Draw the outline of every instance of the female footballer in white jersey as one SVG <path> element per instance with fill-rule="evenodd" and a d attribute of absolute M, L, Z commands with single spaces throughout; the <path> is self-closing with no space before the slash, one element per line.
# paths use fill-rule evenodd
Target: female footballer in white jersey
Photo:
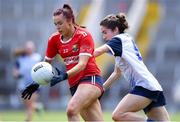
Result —
<path fill-rule="evenodd" d="M 104 84 L 104 88 L 107 89 L 115 81 L 122 75 L 124 76 L 126 80 L 130 82 L 131 89 L 129 93 L 125 96 L 123 98 L 119 103 L 115 109 L 112 115 L 112 119 L 115 121 L 169 121 L 169 116 L 167 111 L 165 107 L 164 108 L 165 102 L 165 98 L 163 94 L 163 90 L 160 85 L 156 79 L 148 70 L 143 61 L 139 51 L 132 37 L 124 31 L 128 28 L 128 23 L 124 14 L 121 13 L 120 15 L 109 15 L 103 19 L 100 23 L 101 29 L 103 35 L 103 39 L 107 42 L 105 44 L 95 50 L 94 54 L 96 57 L 104 53 L 109 52 L 115 57 L 115 66 L 114 71 L 106 81 Z M 141 110 L 145 110 L 144 111 L 147 116 L 147 119 L 135 113 Z"/>

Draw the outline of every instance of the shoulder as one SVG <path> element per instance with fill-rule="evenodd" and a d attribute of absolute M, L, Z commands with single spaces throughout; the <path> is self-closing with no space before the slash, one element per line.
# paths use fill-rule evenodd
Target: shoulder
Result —
<path fill-rule="evenodd" d="M 114 37 L 106 43 L 107 45 L 112 46 L 122 45 L 122 39 L 118 37 L 114 36 L 116 37 Z"/>
<path fill-rule="evenodd" d="M 89 36 L 91 37 L 91 34 L 84 28 L 80 28 L 79 26 L 77 29 L 76 35 L 77 35 L 83 38 Z"/>
<path fill-rule="evenodd" d="M 124 33 L 114 36 L 114 38 L 119 39 L 123 42 L 122 43 L 127 41 L 128 40 L 132 40 L 133 39 L 132 36 L 127 33 Z"/>
<path fill-rule="evenodd" d="M 120 34 L 116 36 L 115 36 L 105 44 L 109 49 L 111 53 L 115 56 L 120 56 L 121 58 L 122 54 L 122 49 L 123 51 L 122 47 L 123 49 L 122 45 L 122 41 L 121 34 Z"/>
<path fill-rule="evenodd" d="M 59 39 L 61 35 L 60 34 L 59 32 L 53 32 L 55 33 L 51 34 L 48 40 L 49 41 L 54 41 Z"/>

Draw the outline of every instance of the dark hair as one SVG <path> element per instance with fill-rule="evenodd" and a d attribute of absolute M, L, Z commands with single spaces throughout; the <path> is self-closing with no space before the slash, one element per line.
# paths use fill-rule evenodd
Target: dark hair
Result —
<path fill-rule="evenodd" d="M 64 17 L 68 20 L 72 20 L 73 23 L 75 23 L 75 18 L 73 12 L 73 11 L 70 5 L 66 4 L 65 5 L 64 3 L 63 8 L 58 8 L 58 9 L 54 11 L 53 16 L 57 16 L 58 15 L 63 14 Z"/>
<path fill-rule="evenodd" d="M 115 29 L 117 26 L 119 30 L 119 33 L 124 33 L 125 30 L 128 29 L 129 25 L 128 27 L 128 22 L 127 22 L 125 14 L 121 13 L 117 15 L 111 14 L 105 17 L 100 23 L 101 26 L 104 26 L 112 30 L 116 30 Z"/>
<path fill-rule="evenodd" d="M 76 24 L 75 19 L 75 17 L 72 9 L 70 5 L 66 4 L 65 5 L 64 3 L 63 8 L 59 8 L 54 11 L 53 16 L 57 16 L 58 15 L 63 14 L 63 15 L 68 21 L 72 21 L 72 22 L 75 26 L 79 26 L 78 24 Z M 83 27 L 84 29 L 84 26 L 81 26 L 79 27 Z"/>

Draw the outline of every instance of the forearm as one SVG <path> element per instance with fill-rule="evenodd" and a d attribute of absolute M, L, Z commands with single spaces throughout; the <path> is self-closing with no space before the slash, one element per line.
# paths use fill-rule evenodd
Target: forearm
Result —
<path fill-rule="evenodd" d="M 120 78 L 119 77 L 117 74 L 113 72 L 110 76 L 105 82 L 103 85 L 104 88 L 107 89 L 116 81 Z"/>
<path fill-rule="evenodd" d="M 97 57 L 103 54 L 101 50 L 96 49 L 94 52 L 94 56 Z"/>
<path fill-rule="evenodd" d="M 81 64 L 78 64 L 71 69 L 67 71 L 68 77 L 70 77 L 74 76 L 80 72 L 85 69 L 85 66 Z"/>
<path fill-rule="evenodd" d="M 71 69 L 67 71 L 68 77 L 71 77 L 76 75 L 80 72 L 85 69 L 88 61 L 90 57 L 85 55 L 81 55 L 79 58 L 79 61 L 77 65 L 76 65 Z"/>
<path fill-rule="evenodd" d="M 94 54 L 95 57 L 97 57 L 109 51 L 108 47 L 105 45 L 104 45 L 100 47 L 95 49 Z"/>
<path fill-rule="evenodd" d="M 77 74 L 81 71 L 85 69 L 85 68 L 84 64 L 80 63 L 79 63 L 71 69 L 67 71 L 68 77 L 71 77 Z M 45 58 L 44 61 L 50 63 L 51 65 L 52 61 Z"/>

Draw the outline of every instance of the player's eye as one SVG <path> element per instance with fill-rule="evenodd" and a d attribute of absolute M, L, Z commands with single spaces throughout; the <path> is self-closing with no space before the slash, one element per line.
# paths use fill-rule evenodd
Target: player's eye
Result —
<path fill-rule="evenodd" d="M 61 22 L 57 22 L 53 24 L 55 25 L 55 26 L 64 24 Z"/>
<path fill-rule="evenodd" d="M 101 32 L 104 34 L 107 34 L 107 32 L 105 31 Z"/>

